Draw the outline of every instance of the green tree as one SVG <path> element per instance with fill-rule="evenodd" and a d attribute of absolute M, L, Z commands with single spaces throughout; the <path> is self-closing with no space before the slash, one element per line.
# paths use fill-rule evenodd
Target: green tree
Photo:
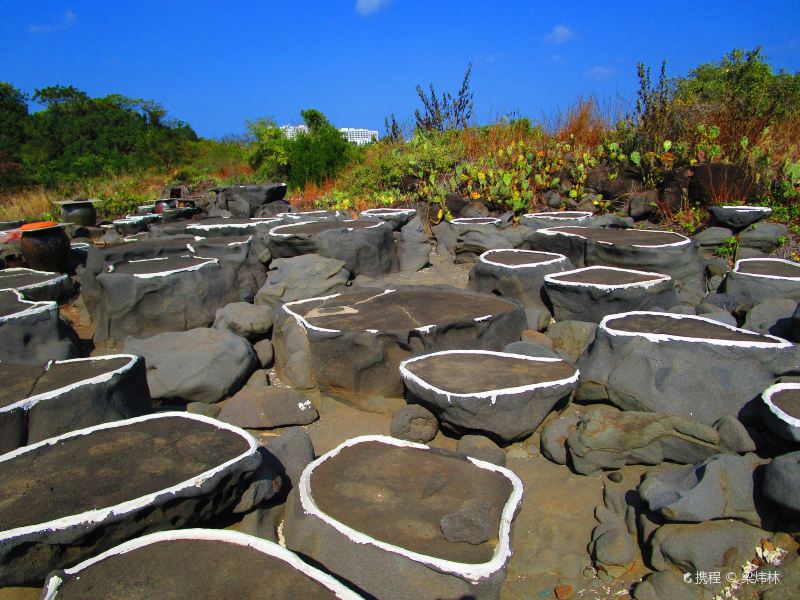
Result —
<path fill-rule="evenodd" d="M 300 113 L 309 129 L 308 133 L 298 133 L 290 147 L 290 161 L 289 186 L 300 187 L 309 182 L 320 184 L 323 180 L 333 178 L 350 162 L 359 154 L 355 146 L 346 141 L 341 132 L 333 126 L 321 112 L 315 109 L 306 109 Z"/>
<path fill-rule="evenodd" d="M 248 155 L 248 161 L 259 179 L 266 180 L 278 180 L 283 181 L 288 179 L 290 167 L 290 152 L 291 140 L 287 139 L 284 133 L 277 125 L 273 118 L 268 117 L 246 122 L 252 141 Z"/>
<path fill-rule="evenodd" d="M 23 183 L 25 175 L 21 161 L 21 151 L 25 138 L 25 124 L 28 117 L 27 96 L 8 82 L 0 82 L 0 184 L 3 188 L 12 187 Z"/>

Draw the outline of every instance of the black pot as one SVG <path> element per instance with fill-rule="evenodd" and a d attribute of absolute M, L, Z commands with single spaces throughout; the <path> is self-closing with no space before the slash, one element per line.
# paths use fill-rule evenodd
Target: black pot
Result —
<path fill-rule="evenodd" d="M 32 269 L 42 271 L 64 273 L 68 272 L 70 254 L 71 248 L 69 239 L 61 226 L 55 225 L 34 229 L 23 229 L 20 244 L 21 250 L 27 266 Z"/>
<path fill-rule="evenodd" d="M 94 227 L 97 219 L 97 213 L 93 202 L 65 202 L 60 204 L 63 221 L 86 227 Z"/>

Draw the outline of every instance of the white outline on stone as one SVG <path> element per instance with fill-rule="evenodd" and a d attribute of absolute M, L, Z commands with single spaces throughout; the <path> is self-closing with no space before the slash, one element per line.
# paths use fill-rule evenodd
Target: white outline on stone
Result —
<path fill-rule="evenodd" d="M 278 230 L 287 228 L 304 226 L 315 223 L 327 223 L 342 224 L 337 226 L 332 226 L 331 228 L 323 231 L 328 231 L 338 229 L 345 229 L 348 231 L 354 231 L 355 227 L 348 227 L 345 223 L 352 223 L 357 221 L 356 219 L 336 220 L 314 220 L 300 221 L 279 226 L 272 229 L 269 233 L 270 236 L 280 237 L 305 236 L 309 238 L 324 232 L 308 233 L 279 233 Z M 382 226 L 384 221 L 378 220 L 374 224 L 359 229 L 370 229 Z"/>
<path fill-rule="evenodd" d="M 327 588 L 342 600 L 363 600 L 361 597 L 329 575 L 307 564 L 295 554 L 280 545 L 270 541 L 234 531 L 196 528 L 165 531 L 148 534 L 128 541 L 64 570 L 65 574 L 73 576 L 101 561 L 139 549 L 158 542 L 191 540 L 214 541 L 248 547 L 253 550 L 280 560 Z M 54 600 L 58 597 L 57 592 L 60 585 L 63 581 L 59 575 L 52 575 L 46 580 L 42 600 Z"/>
<path fill-rule="evenodd" d="M 575 228 L 592 231 L 593 228 L 578 226 L 560 226 L 540 229 L 536 232 L 550 236 L 561 235 L 569 237 L 577 237 L 594 242 L 612 246 L 626 246 L 636 248 L 651 249 L 683 246 L 692 243 L 690 238 L 674 232 L 646 229 L 626 229 L 623 231 L 631 231 L 639 233 L 645 232 L 674 235 L 682 239 L 677 242 L 666 244 L 651 245 L 641 244 L 628 244 L 616 242 L 611 242 L 598 240 L 586 235 L 562 231 L 565 228 Z"/>
<path fill-rule="evenodd" d="M 387 216 L 395 216 L 416 215 L 416 209 L 406 208 L 374 208 L 372 209 L 365 209 L 359 214 L 376 217 Z"/>
<path fill-rule="evenodd" d="M 762 399 L 772 414 L 780 420 L 793 427 L 800 429 L 800 419 L 790 415 L 773 403 L 772 398 L 776 393 L 786 390 L 795 390 L 800 391 L 800 384 L 796 383 L 778 383 L 767 388 L 762 394 Z"/>
<path fill-rule="evenodd" d="M 44 400 L 48 400 L 82 386 L 98 384 L 108 381 L 116 375 L 124 373 L 132 368 L 140 356 L 129 354 L 113 354 L 94 357 L 49 361 L 44 368 L 45 373 L 54 365 L 69 365 L 84 362 L 109 360 L 123 358 L 129 358 L 129 362 L 117 369 L 92 377 L 80 380 L 57 389 L 27 397 L 14 403 L 0 408 L 0 413 L 19 409 L 28 410 L 33 406 Z"/>
<path fill-rule="evenodd" d="M 491 561 L 483 563 L 462 563 L 422 554 L 373 538 L 342 523 L 318 508 L 310 492 L 310 478 L 313 470 L 323 462 L 335 456 L 343 449 L 360 443 L 373 441 L 395 446 L 429 450 L 429 446 L 381 435 L 367 435 L 349 439 L 312 462 L 303 471 L 298 484 L 301 504 L 305 513 L 317 517 L 353 542 L 359 544 L 369 544 L 387 552 L 400 555 L 444 573 L 452 574 L 471 582 L 476 583 L 503 568 L 512 553 L 510 545 L 510 535 L 511 523 L 523 494 L 523 483 L 516 474 L 506 468 L 470 457 L 465 457 L 477 467 L 499 473 L 510 481 L 512 490 L 501 514 L 498 543 Z"/>
<path fill-rule="evenodd" d="M 560 262 L 565 262 L 568 260 L 566 256 L 561 254 L 549 252 L 529 250 L 519 249 L 494 249 L 483 252 L 478 258 L 479 261 L 491 265 L 509 269 L 534 268 Z M 487 256 L 493 253 L 498 253 L 500 252 L 526 253 L 530 254 L 547 255 L 557 258 L 549 260 L 533 263 L 527 263 L 515 265 L 509 265 L 489 260 Z"/>
<path fill-rule="evenodd" d="M 130 275 L 136 278 L 145 279 L 167 276 L 176 273 L 183 272 L 196 271 L 207 265 L 218 263 L 218 259 L 214 258 L 206 258 L 195 255 L 191 256 L 181 256 L 178 258 L 190 258 L 194 260 L 203 261 L 191 266 L 159 272 L 135 274 L 127 273 L 122 273 L 125 275 Z M 155 257 L 157 258 L 140 259 L 124 261 L 128 263 L 136 263 L 156 261 L 169 260 L 170 257 Z M 108 273 L 114 273 L 113 264 L 105 271 Z"/>
<path fill-rule="evenodd" d="M 642 337 L 656 343 L 667 341 L 676 341 L 692 343 L 705 343 L 711 345 L 733 347 L 762 348 L 788 348 L 794 345 L 790 342 L 776 336 L 751 331 L 736 327 L 708 318 L 696 315 L 684 315 L 653 311 L 631 311 L 605 316 L 598 327 L 611 336 L 630 337 Z M 706 323 L 740 333 L 744 333 L 774 340 L 776 342 L 754 342 L 742 340 L 727 340 L 711 338 L 692 337 L 644 332 L 631 332 L 614 329 L 608 326 L 608 321 L 639 315 L 663 316 L 677 320 L 686 319 Z"/>
<path fill-rule="evenodd" d="M 86 524 L 100 523 L 111 516 L 121 516 L 145 507 L 162 498 L 192 487 L 198 487 L 208 480 L 240 461 L 255 454 L 258 446 L 254 438 L 241 428 L 202 415 L 184 412 L 169 411 L 100 424 L 80 429 L 13 450 L 0 456 L 0 463 L 45 446 L 54 446 L 66 439 L 90 434 L 100 430 L 112 429 L 159 418 L 183 418 L 200 421 L 209 425 L 236 433 L 248 444 L 248 450 L 225 462 L 177 484 L 140 497 L 125 501 L 108 507 L 98 508 L 36 524 L 27 525 L 0 532 L 0 546 L 10 540 L 44 530 L 58 531 Z"/>
<path fill-rule="evenodd" d="M 497 226 L 501 224 L 501 219 L 492 217 L 464 217 L 462 218 L 455 218 L 449 222 L 453 225 L 490 225 Z"/>
<path fill-rule="evenodd" d="M 487 390 L 479 392 L 459 393 L 447 391 L 433 385 L 416 375 L 407 368 L 408 364 L 432 357 L 451 354 L 473 354 L 497 356 L 503 358 L 520 359 L 532 362 L 552 363 L 557 362 L 567 362 L 561 359 L 549 357 L 534 357 L 513 353 L 482 350 L 445 350 L 410 358 L 400 363 L 399 367 L 402 379 L 411 379 L 420 386 L 433 392 L 445 396 L 449 404 L 452 404 L 452 398 L 463 398 L 490 399 L 490 404 L 495 405 L 499 396 L 511 395 L 564 385 L 577 382 L 581 372 L 575 367 L 573 376 L 558 380 L 552 380 L 495 390 Z"/>
<path fill-rule="evenodd" d="M 800 264 L 789 260 L 765 257 L 763 258 L 750 258 L 740 259 L 736 261 L 733 271 L 738 275 L 767 279 L 790 281 L 800 281 Z M 757 261 L 779 262 L 791 265 L 797 268 L 798 273 L 797 277 L 754 273 L 750 273 L 739 271 L 740 263 L 747 262 L 752 262 Z"/>
<path fill-rule="evenodd" d="M 22 293 L 15 289 L 4 290 L 15 294 L 19 303 L 31 305 L 29 308 L 24 308 L 18 312 L 3 316 L 0 316 L 0 324 L 4 323 L 13 319 L 17 319 L 44 312 L 53 311 L 58 315 L 58 303 L 51 301 L 30 301 L 25 299 Z"/>
<path fill-rule="evenodd" d="M 730 205 L 722 205 L 721 208 L 734 210 L 738 212 L 763 212 L 769 214 L 773 213 L 771 207 L 757 206 Z"/>
<path fill-rule="evenodd" d="M 67 275 L 53 272 L 48 272 L 19 267 L 14 267 L 1 270 L 0 271 L 0 285 L 2 285 L 3 277 L 1 277 L 4 274 L 21 272 L 25 272 L 30 274 L 53 275 L 51 278 L 37 283 L 29 284 L 24 286 L 0 288 L 0 291 L 11 290 L 17 290 L 24 291 L 24 290 L 50 286 L 56 286 L 67 280 Z"/>
<path fill-rule="evenodd" d="M 533 219 L 539 219 L 556 221 L 565 221 L 567 220 L 582 221 L 589 219 L 593 216 L 593 213 L 586 211 L 549 211 L 551 212 L 527 213 L 521 216 Z M 565 214 L 572 216 L 564 216 Z"/>
<path fill-rule="evenodd" d="M 544 282 L 556 285 L 575 287 L 592 288 L 607 291 L 622 289 L 639 288 L 646 289 L 672 280 L 671 276 L 659 273 L 634 270 L 608 266 L 595 265 L 558 273 L 548 274 L 544 276 Z M 608 270 L 652 277 L 646 281 L 642 281 L 622 284 L 600 284 L 588 282 L 569 281 L 559 279 L 562 277 L 567 277 L 581 272 L 598 270 Z"/>
<path fill-rule="evenodd" d="M 233 223 L 195 224 L 188 224 L 185 228 L 187 232 L 192 233 L 190 230 L 197 230 L 211 232 L 216 229 L 227 229 L 225 228 L 242 229 L 254 228 L 260 225 L 281 222 L 281 220 L 277 218 L 251 218 L 249 223 Z"/>

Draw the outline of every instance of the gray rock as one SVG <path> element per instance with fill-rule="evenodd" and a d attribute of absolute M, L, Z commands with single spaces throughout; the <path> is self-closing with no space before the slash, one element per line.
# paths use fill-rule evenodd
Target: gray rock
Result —
<path fill-rule="evenodd" d="M 697 315 L 696 306 L 682 304 L 671 308 L 666 311 L 671 314 L 686 315 Z"/>
<path fill-rule="evenodd" d="M 618 469 L 628 464 L 646 464 L 655 465 L 665 461 L 692 464 L 727 450 L 721 444 L 717 431 L 711 427 L 680 417 L 641 412 L 604 410 L 590 412 L 582 416 L 575 430 L 567 438 L 567 448 L 575 470 L 582 474 L 590 474 L 602 469 Z"/>
<path fill-rule="evenodd" d="M 415 272 L 429 265 L 431 246 L 428 237 L 423 228 L 422 221 L 419 216 L 416 216 L 400 228 L 398 239 L 395 247 L 400 271 Z"/>
<path fill-rule="evenodd" d="M 766 254 L 770 254 L 779 248 L 781 244 L 781 238 L 785 238 L 789 235 L 787 226 L 781 223 L 759 223 L 750 226 L 739 234 L 739 249 L 753 249 Z"/>
<path fill-rule="evenodd" d="M 685 416 L 709 425 L 727 414 L 743 419 L 756 414 L 758 403 L 753 400 L 780 375 L 795 371 L 800 363 L 797 349 L 787 342 L 774 338 L 752 338 L 754 334 L 724 326 L 704 317 L 674 316 L 664 313 L 650 313 L 653 323 L 658 323 L 660 333 L 631 331 L 622 333 L 617 329 L 632 319 L 637 322 L 636 329 L 650 329 L 646 317 L 620 315 L 618 319 L 608 319 L 598 327 L 594 342 L 578 363 L 581 373 L 581 383 L 576 398 L 587 401 L 606 400 L 625 410 L 643 410 Z M 684 327 L 683 335 L 659 337 L 672 327 Z M 733 336 L 735 341 L 725 340 L 726 336 Z"/>
<path fill-rule="evenodd" d="M 712 223 L 738 231 L 771 215 L 772 211 L 766 207 L 730 206 L 709 206 L 708 210 L 711 216 Z"/>
<path fill-rule="evenodd" d="M 274 350 L 271 341 L 267 339 L 264 339 L 257 342 L 253 345 L 255 351 L 259 362 L 262 368 L 267 368 L 272 364 L 274 357 Z"/>
<path fill-rule="evenodd" d="M 270 464 L 275 471 L 282 476 L 282 494 L 285 495 L 292 487 L 296 486 L 302 472 L 308 464 L 314 460 L 314 448 L 309 434 L 301 427 L 290 427 L 280 431 L 279 435 L 268 437 L 263 443 L 263 447 L 269 452 L 264 457 L 264 461 Z"/>
<path fill-rule="evenodd" d="M 501 466 L 505 466 L 506 462 L 506 456 L 504 451 L 491 440 L 486 437 L 478 435 L 465 435 L 458 440 L 456 451 L 465 455 Z"/>
<path fill-rule="evenodd" d="M 471 202 L 459 211 L 458 216 L 460 218 L 474 218 L 489 217 L 489 210 L 483 202 Z"/>
<path fill-rule="evenodd" d="M 701 586 L 685 582 L 682 574 L 674 571 L 662 571 L 649 574 L 634 588 L 633 595 L 634 600 L 713 600 L 714 593 Z M 693 582 L 695 574 L 691 574 Z"/>
<path fill-rule="evenodd" d="M 276 372 L 282 381 L 294 388 L 306 390 L 316 387 L 316 381 L 312 364 L 312 358 L 309 340 L 303 327 L 285 311 L 280 310 L 275 313 L 275 319 L 272 342 L 274 351 Z"/>
<path fill-rule="evenodd" d="M 694 245 L 702 257 L 707 260 L 714 260 L 718 249 L 730 239 L 734 236 L 734 232 L 730 229 L 722 227 L 710 227 L 695 235 L 692 239 Z"/>
<path fill-rule="evenodd" d="M 437 225 L 436 225 L 431 228 L 437 243 L 437 252 L 441 255 L 448 254 L 452 256 L 454 255 L 457 235 L 454 229 L 450 223 L 446 221 L 443 221 Z"/>
<path fill-rule="evenodd" d="M 546 315 L 549 323 L 549 309 L 546 304 L 543 295 L 544 277 L 549 274 L 562 272 L 572 268 L 571 263 L 564 256 L 553 254 L 546 254 L 514 249 L 510 252 L 488 252 L 480 256 L 469 274 L 468 287 L 475 290 L 513 298 L 521 302 L 526 308 L 541 311 L 541 319 Z M 539 260 L 544 256 L 547 260 L 522 266 L 501 264 L 497 257 L 504 256 L 529 256 L 533 260 Z M 529 326 L 539 326 L 534 324 L 529 322 Z"/>
<path fill-rule="evenodd" d="M 651 510 L 658 511 L 666 520 L 682 522 L 702 522 L 717 519 L 736 519 L 755 526 L 761 526 L 761 520 L 756 510 L 754 498 L 754 474 L 755 465 L 749 458 L 727 454 L 713 456 L 695 465 L 666 469 L 646 476 L 639 487 L 639 494 L 648 504 Z"/>
<path fill-rule="evenodd" d="M 732 269 L 727 259 L 717 257 L 719 258 L 712 258 L 706 262 L 706 271 L 709 277 L 718 276 L 723 276 Z M 707 302 L 707 298 L 703 300 Z"/>
<path fill-rule="evenodd" d="M 740 568 L 743 563 L 753 558 L 755 548 L 761 545 L 761 540 L 770 538 L 770 533 L 741 522 L 723 520 L 692 524 L 667 524 L 656 530 L 651 541 L 652 550 L 650 560 L 653 567 L 660 571 L 675 569 L 682 572 L 713 571 L 725 572 Z"/>
<path fill-rule="evenodd" d="M 307 254 L 290 258 L 279 258 L 272 261 L 266 282 L 255 296 L 255 304 L 260 305 L 268 305 L 274 309 L 281 304 L 296 300 L 328 295 L 342 290 L 350 276 L 342 261 L 313 254 Z"/>
<path fill-rule="evenodd" d="M 411 404 L 398 409 L 392 416 L 390 427 L 391 436 L 398 438 L 419 443 L 428 443 L 435 437 L 439 429 L 439 425 L 435 415 L 425 408 L 419 405 Z"/>
<path fill-rule="evenodd" d="M 768 298 L 754 305 L 748 314 L 743 327 L 746 329 L 762 333 L 775 335 L 782 338 L 789 338 L 792 334 L 792 318 L 797 308 L 797 301 L 786 298 Z"/>
<path fill-rule="evenodd" d="M 724 445 L 735 452 L 741 453 L 754 452 L 756 449 L 756 444 L 747 430 L 741 422 L 733 416 L 725 415 L 714 424 L 714 428 L 718 431 L 721 440 Z"/>
<path fill-rule="evenodd" d="M 256 340 L 268 334 L 273 324 L 273 309 L 269 306 L 239 302 L 229 304 L 216 311 L 213 327 L 221 329 L 227 329 L 240 336 L 250 340 Z"/>
<path fill-rule="evenodd" d="M 737 321 L 735 317 L 728 312 L 719 310 L 703 314 L 702 315 L 703 317 L 728 325 L 735 327 L 737 326 Z M 698 315 L 700 314 L 698 310 Z"/>
<path fill-rule="evenodd" d="M 738 261 L 735 269 L 726 274 L 724 284 L 725 292 L 735 299 L 737 304 L 744 305 L 749 303 L 756 304 L 769 299 L 778 298 L 791 299 L 796 302 L 800 300 L 800 280 L 795 276 L 787 277 L 783 275 L 779 276 L 762 276 L 755 273 L 741 272 L 740 268 L 746 265 L 749 266 L 748 261 L 744 263 Z M 796 269 L 790 266 L 796 263 L 768 258 L 754 261 L 756 267 L 766 267 L 765 271 L 769 272 L 769 267 L 774 266 L 781 268 L 788 268 L 790 273 Z"/>
<path fill-rule="evenodd" d="M 290 209 L 289 205 L 283 201 L 288 187 L 285 183 L 267 183 L 256 185 L 238 185 L 216 189 L 217 195 L 209 205 L 209 210 L 212 206 L 219 211 L 229 211 L 233 217 L 241 218 L 254 217 L 258 211 L 258 216 L 265 216 L 264 211 L 260 209 L 265 205 L 276 203 L 278 208 L 277 212 L 282 212 Z M 274 211 L 266 211 L 276 215 Z"/>
<path fill-rule="evenodd" d="M 544 195 L 544 200 L 548 207 L 553 209 L 557 209 L 561 208 L 564 203 L 564 201 L 560 195 L 557 190 L 547 190 Z"/>
<path fill-rule="evenodd" d="M 575 430 L 580 420 L 580 414 L 573 412 L 568 412 L 547 424 L 542 432 L 540 440 L 542 454 L 550 460 L 558 464 L 566 465 L 568 457 L 567 448 L 567 441 L 569 437 Z"/>
<path fill-rule="evenodd" d="M 460 223 L 451 223 L 456 232 L 456 243 L 454 249 L 455 263 L 475 263 L 480 255 L 488 250 L 514 248 L 513 244 L 503 233 L 498 224 L 476 224 Z"/>
<path fill-rule="evenodd" d="M 732 313 L 735 309 L 737 305 L 736 299 L 729 295 L 724 293 L 713 293 L 707 295 L 703 300 L 703 304 L 711 305 L 715 306 L 719 309 Z"/>
<path fill-rule="evenodd" d="M 629 216 L 638 221 L 657 218 L 660 210 L 658 205 L 659 197 L 657 190 L 646 190 L 641 192 L 632 194 L 629 199 L 628 206 L 628 210 Z"/>
<path fill-rule="evenodd" d="M 263 503 L 275 497 L 281 490 L 281 477 L 267 459 L 269 454 L 265 448 L 259 446 L 258 451 L 262 459 L 258 469 L 252 474 L 249 486 L 245 489 L 241 495 L 238 503 L 231 511 L 236 514 L 241 514 L 249 512 L 256 508 Z"/>
<path fill-rule="evenodd" d="M 452 543 L 464 542 L 475 545 L 481 544 L 489 540 L 492 535 L 492 526 L 490 514 L 491 507 L 487 502 L 479 500 L 467 500 L 458 511 L 444 516 L 440 522 L 440 528 L 446 540 Z"/>
<path fill-rule="evenodd" d="M 224 402 L 217 418 L 222 421 L 241 427 L 251 429 L 271 429 L 279 427 L 310 424 L 319 418 L 319 414 L 310 401 L 299 392 L 286 388 L 245 386 L 240 391 Z"/>
<path fill-rule="evenodd" d="M 143 356 L 147 367 L 147 378 L 152 398 L 163 399 L 178 398 L 188 401 L 214 403 L 238 391 L 258 365 L 252 346 L 244 339 L 226 330 L 200 328 L 182 332 L 168 332 L 144 339 L 127 338 L 124 351 Z"/>
<path fill-rule="evenodd" d="M 795 451 L 775 458 L 765 469 L 763 483 L 763 492 L 765 496 L 794 518 L 800 517 L 800 451 Z"/>
<path fill-rule="evenodd" d="M 221 408 L 219 405 L 204 403 L 206 402 L 191 402 L 186 404 L 186 411 L 193 414 L 198 414 L 212 418 L 216 418 Z"/>
<path fill-rule="evenodd" d="M 567 359 L 574 363 L 582 356 L 594 341 L 597 329 L 597 325 L 594 323 L 579 321 L 560 321 L 550 325 L 546 333 L 553 341 L 555 351 Z"/>
<path fill-rule="evenodd" d="M 557 358 L 564 358 L 553 350 L 541 344 L 530 341 L 518 341 L 507 345 L 503 351 L 514 354 L 519 354 L 532 357 Z"/>
<path fill-rule="evenodd" d="M 550 312 L 544 309 L 525 308 L 526 316 L 526 320 L 529 328 L 541 332 L 547 329 L 552 319 Z"/>

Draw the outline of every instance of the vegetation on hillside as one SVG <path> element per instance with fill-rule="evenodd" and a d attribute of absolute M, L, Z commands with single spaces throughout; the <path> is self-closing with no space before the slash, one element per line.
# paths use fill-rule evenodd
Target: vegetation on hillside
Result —
<path fill-rule="evenodd" d="M 238 139 L 200 140 L 188 125 L 167 118 L 164 108 L 157 103 L 115 95 L 94 99 L 71 87 L 54 86 L 35 91 L 31 99 L 45 108 L 30 113 L 27 96 L 9 84 L 0 84 L 0 185 L 7 193 L 0 195 L 0 219 L 46 212 L 51 200 L 73 195 L 95 196 L 107 200 L 100 209 L 107 215 L 124 212 L 157 196 L 164 184 L 177 183 L 199 186 L 278 180 L 288 181 L 292 200 L 302 208 L 327 207 L 350 209 L 424 201 L 444 206 L 447 193 L 485 202 L 491 209 L 521 212 L 542 208 L 556 191 L 569 207 L 590 203 L 601 211 L 619 209 L 625 202 L 598 189 L 598 177 L 607 182 L 636 181 L 642 188 L 660 190 L 659 217 L 690 233 L 705 221 L 705 205 L 691 202 L 685 193 L 664 202 L 665 192 L 687 170 L 709 165 L 736 168 L 748 182 L 746 186 L 718 185 L 711 202 L 757 202 L 772 206 L 779 221 L 798 222 L 800 191 L 800 74 L 774 72 L 759 49 L 735 50 L 716 62 L 700 65 L 684 77 L 668 78 L 665 63 L 654 77 L 649 67 L 638 65 L 639 88 L 632 113 L 611 118 L 601 112 L 595 99 L 582 99 L 551 123 L 534 122 L 522 116 L 506 117 L 488 125 L 474 125 L 469 67 L 457 92 L 438 94 L 433 85 L 416 87 L 421 106 L 414 114 L 414 130 L 405 134 L 392 113 L 386 120 L 386 137 L 363 149 L 347 143 L 321 112 L 311 109 L 300 112 L 309 130 L 289 140 L 270 118 L 248 122 L 248 134 Z"/>

